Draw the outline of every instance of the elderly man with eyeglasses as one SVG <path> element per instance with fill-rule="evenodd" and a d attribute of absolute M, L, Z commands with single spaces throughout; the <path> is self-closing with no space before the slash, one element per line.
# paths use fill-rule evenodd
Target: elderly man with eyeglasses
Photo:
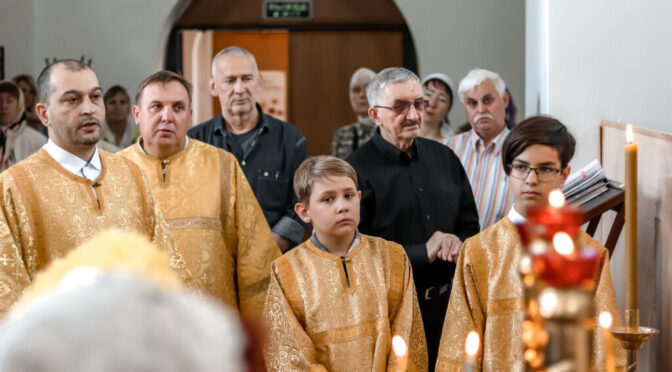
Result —
<path fill-rule="evenodd" d="M 370 106 L 368 114 L 378 127 L 375 136 L 346 159 L 356 170 L 362 194 L 359 230 L 363 233 L 378 236 L 397 242 L 403 246 L 411 262 L 421 312 L 426 333 L 430 367 L 435 364 L 441 332 L 457 258 L 463 241 L 479 231 L 478 217 L 469 181 L 457 156 L 447 147 L 435 141 L 418 137 L 427 104 L 418 77 L 412 72 L 403 68 L 388 68 L 377 74 L 366 90 Z"/>
<path fill-rule="evenodd" d="M 482 230 L 495 223 L 505 216 L 513 204 L 513 197 L 509 190 L 509 180 L 506 176 L 500 161 L 502 145 L 509 132 L 506 122 L 506 109 L 509 99 L 505 83 L 497 73 L 482 69 L 473 69 L 461 80 L 458 90 L 458 95 L 463 105 L 472 129 L 466 132 L 453 137 L 445 143 L 459 156 L 470 181 L 479 215 L 479 222 Z"/>

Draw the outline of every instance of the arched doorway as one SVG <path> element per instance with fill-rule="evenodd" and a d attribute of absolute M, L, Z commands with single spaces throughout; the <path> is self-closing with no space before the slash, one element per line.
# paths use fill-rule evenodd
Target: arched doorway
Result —
<path fill-rule="evenodd" d="M 195 41 L 208 49 L 204 55 L 211 57 L 217 51 L 229 45 L 240 45 L 255 54 L 264 81 L 272 80 L 275 91 L 284 90 L 285 107 L 282 101 L 272 97 L 264 104 L 271 105 L 271 99 L 278 106 L 272 108 L 277 114 L 300 128 L 306 137 L 310 155 L 330 153 L 332 136 L 336 129 L 355 120 L 349 101 L 348 92 L 350 76 L 358 68 L 364 66 L 376 71 L 389 66 L 403 66 L 416 72 L 417 62 L 414 44 L 404 19 L 393 0 L 327 0 L 311 1 L 312 18 L 308 20 L 272 20 L 263 18 L 264 0 L 193 0 L 175 23 L 170 35 L 166 56 L 166 68 L 179 72 L 191 71 L 186 77 L 194 76 L 202 81 L 209 75 L 209 60 L 197 62 L 192 52 Z M 220 113 L 219 103 L 215 98 L 211 104 L 201 105 L 198 113 L 203 120 Z M 196 83 L 196 94 L 202 98 L 208 91 Z M 196 41 L 194 33 L 201 36 Z"/>

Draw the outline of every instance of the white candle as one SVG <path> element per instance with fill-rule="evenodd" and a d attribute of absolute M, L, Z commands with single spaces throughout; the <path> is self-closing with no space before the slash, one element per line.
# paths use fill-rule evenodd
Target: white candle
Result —
<path fill-rule="evenodd" d="M 396 356 L 396 372 L 405 372 L 407 364 L 407 346 L 405 340 L 401 336 L 395 335 L 392 340 L 392 344 L 393 350 Z"/>
<path fill-rule="evenodd" d="M 603 330 L 603 335 L 605 355 L 606 372 L 614 372 L 615 370 L 614 356 L 613 355 L 612 344 L 610 331 L 609 331 L 612 324 L 612 315 L 608 312 L 604 311 L 599 316 L 599 323 Z"/>
<path fill-rule="evenodd" d="M 478 352 L 480 344 L 480 337 L 476 331 L 471 331 L 467 336 L 465 343 L 465 347 L 466 359 L 464 367 L 465 372 L 474 372 L 476 365 L 476 356 Z"/>

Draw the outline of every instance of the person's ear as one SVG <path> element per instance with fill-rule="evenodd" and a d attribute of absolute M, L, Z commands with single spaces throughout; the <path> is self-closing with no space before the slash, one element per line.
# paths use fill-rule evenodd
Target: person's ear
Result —
<path fill-rule="evenodd" d="M 214 77 L 211 77 L 209 81 L 210 92 L 211 96 L 216 97 L 218 97 L 218 93 L 216 89 L 216 83 L 214 79 Z"/>
<path fill-rule="evenodd" d="M 509 93 L 505 91 L 502 97 L 503 99 L 504 107 L 507 107 L 510 99 Z"/>
<path fill-rule="evenodd" d="M 308 212 L 308 205 L 300 202 L 297 202 L 294 207 L 294 209 L 297 214 L 302 221 L 306 223 L 311 223 L 311 219 Z"/>
<path fill-rule="evenodd" d="M 562 182 L 563 187 L 564 185 L 564 184 L 571 172 L 571 168 L 568 164 L 561 172 Z"/>
<path fill-rule="evenodd" d="M 378 112 L 378 109 L 374 107 L 370 107 L 368 110 L 368 114 L 371 120 L 376 124 L 380 126 L 381 124 L 381 119 Z"/>
<path fill-rule="evenodd" d="M 133 105 L 132 110 L 132 114 L 136 125 L 140 126 L 139 120 L 140 108 L 138 105 Z"/>
<path fill-rule="evenodd" d="M 35 110 L 38 117 L 44 126 L 48 127 L 50 126 L 48 117 L 47 113 L 48 109 L 48 106 L 44 103 L 37 103 L 35 107 Z"/>

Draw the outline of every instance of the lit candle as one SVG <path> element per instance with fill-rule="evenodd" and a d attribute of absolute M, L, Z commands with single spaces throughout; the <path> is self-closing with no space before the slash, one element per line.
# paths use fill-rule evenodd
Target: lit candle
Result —
<path fill-rule="evenodd" d="M 612 346 L 611 335 L 609 330 L 612 324 L 612 317 L 610 313 L 605 311 L 599 315 L 599 323 L 603 330 L 603 335 L 605 355 L 606 372 L 615 372 L 615 366 L 613 353 Z"/>
<path fill-rule="evenodd" d="M 407 346 L 404 340 L 401 336 L 397 335 L 393 337 L 392 342 L 393 350 L 396 356 L 396 372 L 405 372 L 407 364 Z"/>
<path fill-rule="evenodd" d="M 465 344 L 466 359 L 464 367 L 465 372 L 474 372 L 476 364 L 476 354 L 478 353 L 480 341 L 480 337 L 476 331 L 471 331 L 467 336 Z"/>
<path fill-rule="evenodd" d="M 552 207 L 556 208 L 560 208 L 564 206 L 565 204 L 565 199 L 564 195 L 562 191 L 558 189 L 554 189 L 556 190 L 552 190 L 549 194 L 549 203 Z"/>
<path fill-rule="evenodd" d="M 632 127 L 629 123 L 626 127 L 626 137 L 627 143 L 625 147 L 626 159 L 625 215 L 626 229 L 626 254 L 625 258 L 626 266 L 625 270 L 626 280 L 625 310 L 626 326 L 631 327 L 638 327 L 638 318 L 637 314 L 638 306 L 637 267 L 637 158 L 637 144 L 633 142 L 633 132 Z"/>
<path fill-rule="evenodd" d="M 554 235 L 553 240 L 553 246 L 556 252 L 564 256 L 569 256 L 573 254 L 575 249 L 574 248 L 574 244 L 572 239 L 567 233 L 563 232 L 559 232 Z"/>

